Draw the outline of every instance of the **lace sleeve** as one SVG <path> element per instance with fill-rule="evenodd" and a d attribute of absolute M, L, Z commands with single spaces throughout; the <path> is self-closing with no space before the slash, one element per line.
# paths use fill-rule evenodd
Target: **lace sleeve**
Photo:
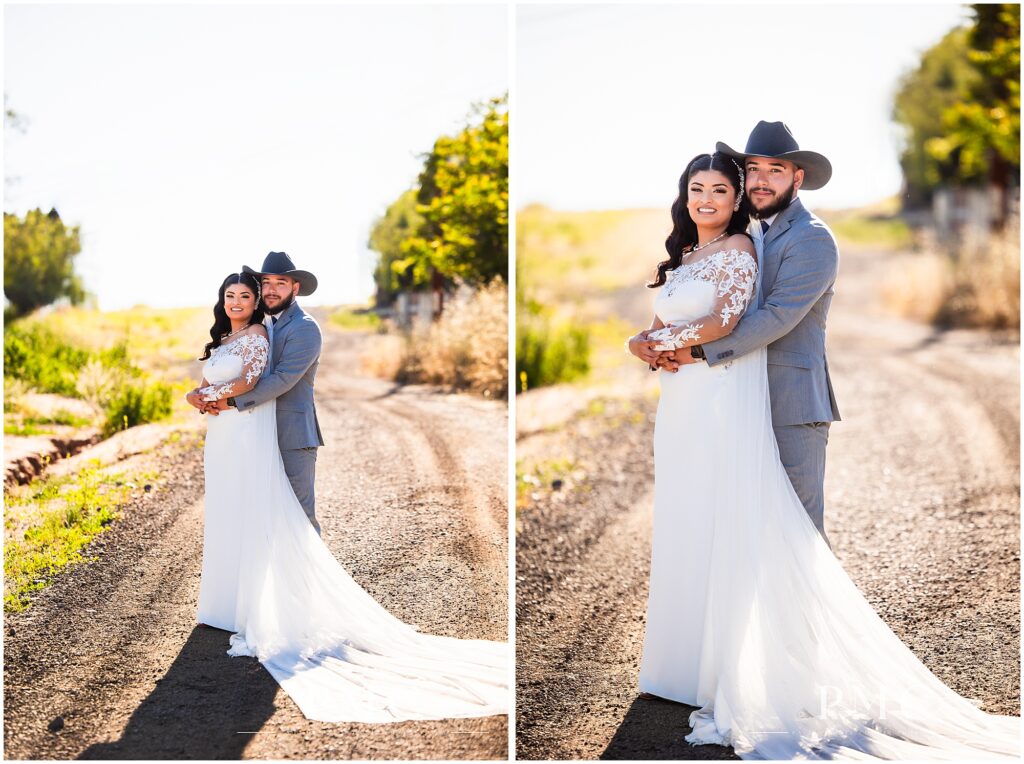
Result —
<path fill-rule="evenodd" d="M 225 351 L 241 357 L 244 366 L 238 377 L 223 383 L 210 385 L 199 390 L 204 400 L 211 401 L 239 395 L 252 389 L 257 383 L 268 361 L 269 341 L 260 334 L 250 334 L 242 337 L 226 346 Z"/>
<path fill-rule="evenodd" d="M 648 340 L 660 341 L 655 350 L 673 350 L 713 341 L 729 334 L 742 316 L 753 295 L 757 270 L 756 260 L 749 252 L 732 249 L 713 256 L 719 259 L 716 270 L 716 285 L 715 298 L 710 312 L 704 316 L 687 322 L 672 324 L 648 334 Z"/>

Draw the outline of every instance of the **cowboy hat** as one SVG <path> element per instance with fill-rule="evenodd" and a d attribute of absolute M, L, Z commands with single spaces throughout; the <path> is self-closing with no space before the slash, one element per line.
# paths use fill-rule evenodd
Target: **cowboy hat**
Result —
<path fill-rule="evenodd" d="M 285 252 L 270 252 L 264 260 L 262 269 L 258 271 L 247 266 L 243 266 L 244 272 L 260 278 L 266 275 L 283 275 L 291 277 L 300 283 L 299 296 L 306 296 L 311 294 L 316 290 L 318 283 L 316 277 L 310 272 L 296 269 L 290 257 Z"/>
<path fill-rule="evenodd" d="M 768 122 L 761 120 L 750 134 L 744 152 L 737 152 L 723 142 L 716 143 L 716 151 L 723 153 L 742 160 L 752 156 L 756 156 L 783 159 L 795 164 L 804 171 L 803 189 L 810 190 L 820 189 L 827 184 L 832 174 L 831 162 L 821 154 L 811 151 L 801 151 L 789 128 L 782 122 Z"/>

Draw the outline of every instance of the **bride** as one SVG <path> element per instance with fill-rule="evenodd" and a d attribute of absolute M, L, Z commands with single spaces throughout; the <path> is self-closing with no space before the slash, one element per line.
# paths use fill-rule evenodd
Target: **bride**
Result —
<path fill-rule="evenodd" d="M 724 364 L 694 363 L 660 371 L 661 393 L 655 428 L 655 506 L 650 591 L 640 688 L 646 694 L 694 706 L 687 742 L 731 746 L 743 759 L 862 758 L 901 759 L 969 759 L 1019 755 L 1019 718 L 987 715 L 936 678 L 889 629 L 850 580 L 804 508 L 782 464 L 772 426 L 765 353 L 763 347 Z M 628 341 L 631 352 L 656 365 L 662 352 L 713 341 L 735 328 L 757 288 L 761 230 L 752 226 L 758 247 L 744 233 L 749 213 L 740 166 L 725 153 L 695 157 L 681 176 L 669 243 L 683 239 L 661 271 L 652 327 Z"/>
<path fill-rule="evenodd" d="M 203 566 L 197 618 L 203 624 L 231 631 L 229 656 L 256 656 L 309 719 L 331 722 L 388 722 L 506 714 L 508 709 L 507 644 L 424 635 L 392 616 L 353 580 L 336 561 L 307 518 L 285 473 L 276 432 L 274 399 L 242 412 L 232 407 L 209 419 L 205 450 L 206 487 Z M 259 282 L 247 272 L 229 275 L 220 287 L 211 342 L 206 346 L 203 386 L 192 392 L 211 402 L 223 394 L 238 395 L 255 386 L 268 360 L 269 342 L 261 319 Z"/>

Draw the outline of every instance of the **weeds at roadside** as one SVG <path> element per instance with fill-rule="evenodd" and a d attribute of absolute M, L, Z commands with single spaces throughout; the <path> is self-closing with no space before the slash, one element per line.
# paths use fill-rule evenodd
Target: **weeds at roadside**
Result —
<path fill-rule="evenodd" d="M 26 529 L 5 539 L 4 558 L 5 593 L 4 598 L 4 612 L 18 612 L 29 606 L 32 593 L 45 587 L 61 569 L 83 560 L 81 550 L 119 516 L 118 508 L 126 502 L 130 489 L 121 473 L 103 473 L 96 461 L 93 466 L 81 470 L 73 476 L 63 476 L 35 481 L 20 491 L 5 491 L 5 504 L 9 513 L 30 504 L 36 507 Z M 10 515 L 5 524 L 5 530 L 14 531 L 9 525 L 15 515 Z"/>
<path fill-rule="evenodd" d="M 375 339 L 373 352 L 365 354 L 360 361 L 369 373 L 405 384 L 435 384 L 455 390 L 472 392 L 487 398 L 503 400 L 507 394 L 508 374 L 507 350 L 508 342 L 507 288 L 499 279 L 490 285 L 477 290 L 467 299 L 450 301 L 440 319 L 425 327 L 418 327 L 409 332 L 385 334 Z"/>
<path fill-rule="evenodd" d="M 516 511 L 528 508 L 545 496 L 558 492 L 569 492 L 576 489 L 587 477 L 575 462 L 568 459 L 559 459 L 531 464 L 528 468 L 522 463 L 517 463 L 516 474 Z"/>
<path fill-rule="evenodd" d="M 883 301 L 889 309 L 901 316 L 944 328 L 1017 329 L 1020 323 L 1020 250 L 1019 229 L 1011 226 L 1004 233 L 987 237 L 982 241 L 966 241 L 953 245 L 944 245 L 927 233 L 921 234 L 920 252 L 904 255 L 895 261 L 883 287 Z"/>

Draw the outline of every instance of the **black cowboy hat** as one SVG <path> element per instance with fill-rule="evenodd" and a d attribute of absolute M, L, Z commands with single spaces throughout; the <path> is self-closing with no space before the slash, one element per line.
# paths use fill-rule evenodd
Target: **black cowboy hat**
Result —
<path fill-rule="evenodd" d="M 299 296 L 306 296 L 311 294 L 316 290 L 318 283 L 316 277 L 310 272 L 296 269 L 290 257 L 285 252 L 270 252 L 264 260 L 262 269 L 258 271 L 243 265 L 244 272 L 260 278 L 266 275 L 283 275 L 288 276 L 300 282 Z"/>
<path fill-rule="evenodd" d="M 827 184 L 832 174 L 831 164 L 827 158 L 815 152 L 800 150 L 798 145 L 789 128 L 783 122 L 766 122 L 761 120 L 750 134 L 744 152 L 737 152 L 721 141 L 716 144 L 716 151 L 729 155 L 742 160 L 752 156 L 757 156 L 784 159 L 795 164 L 804 171 L 803 189 L 810 190 L 820 189 Z"/>

